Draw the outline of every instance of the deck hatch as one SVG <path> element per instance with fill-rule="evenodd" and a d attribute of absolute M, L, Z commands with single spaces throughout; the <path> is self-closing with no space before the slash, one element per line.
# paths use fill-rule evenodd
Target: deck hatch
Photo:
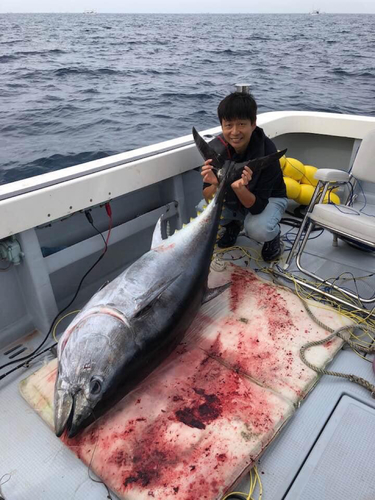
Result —
<path fill-rule="evenodd" d="M 354 491 L 357 499 L 375 498 L 375 477 L 373 473 L 373 455 L 375 448 L 374 440 L 375 416 L 375 408 L 362 403 L 351 397 L 344 395 L 339 402 L 318 439 L 285 498 L 285 500 L 316 500 L 317 498 L 335 500 L 342 500 L 342 498 L 350 498 Z"/>

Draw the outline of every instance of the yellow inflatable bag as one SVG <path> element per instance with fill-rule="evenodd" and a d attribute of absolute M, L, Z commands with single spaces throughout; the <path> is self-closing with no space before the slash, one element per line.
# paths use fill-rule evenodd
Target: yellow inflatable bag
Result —
<path fill-rule="evenodd" d="M 286 162 L 286 158 L 284 154 L 279 160 L 280 166 L 282 170 L 284 170 Z"/>
<path fill-rule="evenodd" d="M 297 181 L 300 181 L 303 177 L 305 173 L 305 169 L 303 163 L 296 159 L 287 157 L 286 159 L 286 163 L 283 170 L 284 176 L 289 177 Z"/>
<path fill-rule="evenodd" d="M 323 203 L 328 203 L 330 202 L 336 204 L 340 204 L 340 199 L 338 195 L 333 192 L 327 192 L 324 198 Z"/>
<path fill-rule="evenodd" d="M 304 167 L 305 171 L 304 175 L 301 179 L 301 183 L 304 184 L 310 185 L 315 187 L 317 185 L 318 181 L 318 180 L 314 178 L 314 175 L 317 170 L 319 170 L 315 167 L 310 165 L 305 165 Z"/>
<path fill-rule="evenodd" d="M 301 186 L 297 181 L 293 179 L 288 177 L 284 177 L 284 181 L 286 186 L 287 196 L 290 199 L 295 199 L 299 196 L 301 188 Z"/>
<path fill-rule="evenodd" d="M 300 192 L 299 196 L 295 199 L 296 202 L 302 205 L 309 205 L 315 189 L 313 186 L 305 184 L 301 184 L 300 187 Z"/>

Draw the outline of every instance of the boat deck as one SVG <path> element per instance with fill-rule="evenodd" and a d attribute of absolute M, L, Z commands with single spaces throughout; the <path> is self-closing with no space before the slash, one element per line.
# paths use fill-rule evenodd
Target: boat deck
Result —
<path fill-rule="evenodd" d="M 366 457 L 372 438 L 371 429 L 375 423 L 375 401 L 365 389 L 342 379 L 324 376 L 280 434 L 266 450 L 259 461 L 258 468 L 263 485 L 263 498 L 275 500 L 330 498 L 332 500 L 341 499 L 346 491 L 356 491 L 358 498 L 372 498 L 375 493 L 375 476 L 367 469 L 370 462 Z M 11 473 L 11 479 L 2 487 L 5 498 L 22 499 L 30 495 L 39 499 L 101 499 L 106 497 L 105 487 L 91 480 L 88 468 L 71 454 L 20 396 L 18 388 L 19 382 L 37 369 L 46 359 L 31 363 L 30 368 L 14 374 L 0 382 L 2 404 L 0 409 L 1 449 L 6 449 L 8 453 L 0 455 L 0 475 Z M 326 230 L 321 236 L 308 242 L 305 260 L 307 266 L 329 278 L 350 270 L 357 276 L 368 275 L 374 267 L 375 255 L 359 251 L 340 241 L 339 248 L 332 247 L 332 237 Z M 349 349 L 343 349 L 330 366 L 333 371 L 352 373 L 374 382 L 374 375 L 371 364 L 358 357 Z M 237 250 L 221 256 L 239 265 L 251 267 L 258 270 L 264 267 L 264 262 L 244 256 L 237 260 L 241 253 Z M 261 246 L 241 235 L 237 243 L 257 258 Z M 331 455 L 337 458 L 334 446 L 340 446 L 340 453 L 351 455 L 352 459 L 338 469 Z M 375 276 L 357 282 L 364 294 L 370 295 L 375 288 Z M 23 341 L 25 345 L 37 345 L 40 339 L 36 333 Z M 246 493 L 249 488 L 249 481 L 247 477 L 235 489 Z M 4 363 L 9 347 L 1 351 L 0 363 Z M 367 206 L 366 213 L 375 213 L 375 207 Z M 290 231 L 290 227 L 283 225 L 283 233 Z M 358 474 L 366 479 L 358 484 Z M 359 427 L 356 420 L 360 418 L 362 423 Z"/>

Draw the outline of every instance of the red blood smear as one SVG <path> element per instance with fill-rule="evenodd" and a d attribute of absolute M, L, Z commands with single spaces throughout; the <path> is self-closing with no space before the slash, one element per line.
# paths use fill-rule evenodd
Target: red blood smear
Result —
<path fill-rule="evenodd" d="M 232 380 L 225 391 L 221 392 L 217 395 L 209 392 L 206 387 L 191 387 L 187 385 L 176 388 L 177 394 L 172 394 L 165 413 L 155 420 L 152 425 L 143 430 L 142 441 L 138 441 L 138 446 L 133 455 L 128 457 L 129 469 L 123 473 L 123 491 L 130 491 L 133 484 L 144 487 L 159 488 L 165 484 L 171 486 L 174 494 L 179 492 L 184 478 L 180 471 L 175 476 L 174 469 L 181 464 L 181 460 L 190 473 L 195 469 L 194 465 L 182 458 L 187 457 L 199 462 L 199 457 L 202 450 L 190 450 L 190 456 L 168 437 L 167 429 L 173 420 L 181 423 L 191 428 L 201 430 L 220 417 L 225 410 L 231 412 L 229 401 L 224 400 L 230 392 L 231 396 L 236 395 L 239 381 Z M 196 382 L 198 378 L 205 385 L 215 385 L 213 381 L 223 368 L 215 365 L 213 361 L 204 356 L 200 364 L 200 376 L 194 375 L 187 381 Z M 203 451 L 206 456 L 210 456 L 210 442 Z M 205 479 L 201 478 L 204 488 L 212 489 Z M 223 462 L 224 458 L 222 454 L 214 463 L 218 461 Z M 202 494 L 202 485 L 198 492 Z M 118 460 L 117 451 L 114 458 Z M 228 381 L 224 380 L 226 387 Z M 224 408 L 226 402 L 228 407 Z"/>
<path fill-rule="evenodd" d="M 213 499 L 228 487 L 224 466 L 233 472 L 244 462 L 244 457 L 233 456 L 219 440 L 217 433 L 210 433 L 210 426 L 215 422 L 223 422 L 224 428 L 231 422 L 247 422 L 254 432 L 264 435 L 273 428 L 274 420 L 271 416 L 273 411 L 273 403 L 268 402 L 262 389 L 244 380 L 238 375 L 197 349 L 180 357 L 177 369 L 182 369 L 180 378 L 172 378 L 173 371 L 164 375 L 152 390 L 152 397 L 163 401 L 163 411 L 150 420 L 141 403 L 131 408 L 139 408 L 139 417 L 127 418 L 127 408 L 120 406 L 116 414 L 124 416 L 120 426 L 111 424 L 111 413 L 72 440 L 64 440 L 78 456 L 88 463 L 95 448 L 94 469 L 106 482 L 110 488 L 125 495 L 134 489 L 134 493 L 139 489 L 147 491 L 149 497 L 164 498 L 176 497 L 180 500 L 191 500 L 197 498 Z M 177 431 L 170 433 L 170 425 L 178 423 Z M 207 468 L 208 459 L 210 473 L 202 469 L 202 463 Z M 154 493 L 161 489 L 165 492 L 165 496 Z M 192 433 L 197 437 L 189 444 Z M 186 435 L 184 429 L 190 429 Z"/>
<path fill-rule="evenodd" d="M 83 432 L 73 438 L 68 438 L 67 432 L 66 430 L 60 439 L 70 448 L 74 451 L 74 452 L 80 459 L 84 459 L 85 455 L 84 451 L 89 445 L 93 447 L 98 443 L 99 430 L 103 428 L 96 423 L 88 428 Z"/>
<path fill-rule="evenodd" d="M 174 248 L 175 247 L 175 243 L 172 243 L 168 245 L 163 245 L 163 244 L 155 248 L 154 247 L 154 251 L 161 252 L 165 252 Z"/>
<path fill-rule="evenodd" d="M 206 429 L 206 424 L 210 423 L 221 415 L 222 411 L 220 400 L 213 394 L 205 394 L 204 389 L 193 389 L 197 394 L 201 396 L 201 401 L 195 402 L 194 406 L 186 407 L 176 412 L 177 421 L 178 420 L 191 427 L 202 429 Z"/>
<path fill-rule="evenodd" d="M 309 388 L 310 371 L 302 368 L 299 358 L 288 348 L 300 331 L 300 325 L 295 323 L 286 301 L 288 297 L 278 291 L 274 285 L 260 281 L 255 275 L 237 267 L 231 274 L 230 304 L 231 314 L 216 322 L 216 334 L 212 329 L 208 338 L 201 341 L 201 347 L 214 357 L 220 359 L 234 370 L 248 375 L 274 390 L 281 390 L 285 389 L 284 394 L 294 399 L 304 395 L 302 388 Z M 248 304 L 252 315 L 245 309 Z M 295 383 L 296 379 L 301 380 L 299 385 Z"/>
<path fill-rule="evenodd" d="M 230 307 L 232 311 L 236 311 L 238 306 L 245 298 L 246 294 L 251 293 L 251 285 L 257 282 L 258 280 L 254 274 L 249 272 L 239 269 L 232 272 L 231 279 L 230 298 L 231 300 Z"/>
<path fill-rule="evenodd" d="M 53 371 L 49 373 L 46 379 L 47 384 L 48 383 L 52 383 L 54 384 L 56 380 L 57 374 L 57 366 Z"/>

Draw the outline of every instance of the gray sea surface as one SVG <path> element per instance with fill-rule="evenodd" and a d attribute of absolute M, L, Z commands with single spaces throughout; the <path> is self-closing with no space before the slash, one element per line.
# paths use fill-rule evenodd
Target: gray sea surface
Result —
<path fill-rule="evenodd" d="M 216 111 L 219 101 L 234 88 L 236 82 L 250 82 L 261 112 L 281 110 L 307 110 L 375 116 L 375 15 L 349 15 L 325 14 L 317 16 L 305 15 L 246 15 L 68 14 L 2 14 L 0 18 L 0 185 L 190 133 L 192 125 L 201 130 L 218 124 Z"/>

